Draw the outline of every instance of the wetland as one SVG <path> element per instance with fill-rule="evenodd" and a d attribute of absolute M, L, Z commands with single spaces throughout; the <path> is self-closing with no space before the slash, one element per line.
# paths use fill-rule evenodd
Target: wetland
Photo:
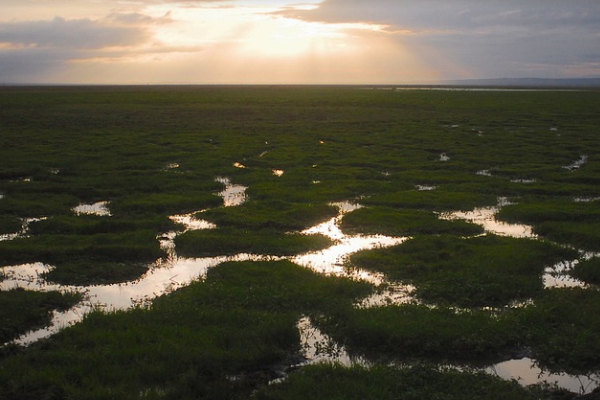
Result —
<path fill-rule="evenodd" d="M 353 398 L 360 399 L 485 399 L 596 398 L 600 377 L 600 91 L 372 90 L 351 86 L 219 86 L 75 87 L 0 87 L 0 356 L 0 399 L 238 399 Z"/>

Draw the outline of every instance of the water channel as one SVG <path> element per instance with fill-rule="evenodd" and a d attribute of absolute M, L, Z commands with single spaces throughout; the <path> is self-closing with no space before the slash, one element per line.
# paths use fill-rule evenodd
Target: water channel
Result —
<path fill-rule="evenodd" d="M 155 262 L 146 274 L 139 279 L 128 283 L 82 287 L 48 283 L 41 277 L 54 267 L 41 263 L 33 263 L 1 268 L 5 278 L 0 284 L 0 291 L 19 287 L 26 290 L 49 291 L 76 291 L 84 293 L 86 300 L 66 312 L 55 312 L 51 326 L 30 332 L 13 341 L 17 344 L 26 345 L 49 336 L 63 328 L 81 321 L 85 314 L 95 309 L 115 310 L 129 308 L 133 305 L 149 302 L 155 297 L 175 290 L 205 276 L 210 268 L 226 261 L 251 261 L 287 259 L 321 274 L 348 277 L 369 282 L 379 287 L 376 293 L 358 302 L 356 307 L 375 307 L 412 301 L 413 286 L 397 283 L 387 282 L 383 274 L 359 269 L 346 268 L 346 261 L 350 254 L 362 250 L 394 246 L 406 241 L 408 237 L 391 237 L 380 235 L 345 235 L 338 226 L 344 215 L 361 207 L 358 203 L 348 202 L 333 203 L 339 210 L 338 216 L 301 232 L 307 234 L 324 234 L 335 242 L 327 249 L 286 258 L 251 254 L 198 258 L 183 258 L 177 256 L 173 239 L 182 232 L 167 232 L 156 236 L 168 256 Z M 506 379 L 515 379 L 524 384 L 547 381 L 578 393 L 587 393 L 599 386 L 600 376 L 593 377 L 548 374 L 536 367 L 534 359 L 522 358 L 508 361 L 490 367 L 485 370 Z M 308 318 L 303 318 L 298 323 L 307 362 L 335 361 L 348 365 L 355 363 L 369 364 L 364 360 L 350 357 L 346 351 L 312 325 Z M 494 216 L 502 205 L 507 204 L 505 199 L 500 199 L 497 207 L 479 208 L 472 211 L 439 214 L 442 219 L 464 219 L 483 226 L 486 232 L 506 236 L 536 238 L 530 226 L 504 223 L 495 220 Z M 577 261 L 565 261 L 547 268 L 544 278 L 546 287 L 585 286 L 567 273 Z M 234 184 L 227 178 L 220 177 L 216 179 L 226 187 L 220 194 L 226 207 L 238 206 L 246 200 L 246 187 Z M 186 230 L 205 229 L 216 229 L 215 225 L 207 221 L 195 219 L 192 214 L 174 215 L 171 219 L 184 225 Z M 82 205 L 74 209 L 74 213 L 91 213 L 108 216 L 110 212 L 107 202 L 101 202 L 91 205 Z M 27 226 L 25 220 L 23 230 L 19 235 L 25 234 Z M 0 240 L 10 240 L 15 237 L 4 237 Z"/>

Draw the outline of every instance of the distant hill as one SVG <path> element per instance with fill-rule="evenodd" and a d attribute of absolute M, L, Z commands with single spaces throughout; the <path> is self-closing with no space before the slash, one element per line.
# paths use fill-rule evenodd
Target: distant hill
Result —
<path fill-rule="evenodd" d="M 443 84 L 451 85 L 470 86 L 514 87 L 548 87 L 571 88 L 582 88 L 587 87 L 600 88 L 600 78 L 586 78 L 564 79 L 529 78 L 528 78 L 502 78 L 498 79 L 472 79 L 447 81 Z"/>

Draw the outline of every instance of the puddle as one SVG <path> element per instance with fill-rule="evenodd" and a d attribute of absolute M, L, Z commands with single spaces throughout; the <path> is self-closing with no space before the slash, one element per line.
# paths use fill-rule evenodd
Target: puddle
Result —
<path fill-rule="evenodd" d="M 248 188 L 242 185 L 234 184 L 233 185 L 229 178 L 223 177 L 217 177 L 215 180 L 225 186 L 224 190 L 217 194 L 223 198 L 224 206 L 229 207 L 238 206 L 244 203 L 247 199 L 246 190 Z"/>
<path fill-rule="evenodd" d="M 535 183 L 537 182 L 536 179 L 514 179 L 509 181 L 512 183 L 525 183 L 523 184 Z"/>
<path fill-rule="evenodd" d="M 500 198 L 497 206 L 489 207 L 475 208 L 474 210 L 465 212 L 461 211 L 442 213 L 439 216 L 440 219 L 452 220 L 461 219 L 477 224 L 483 227 L 486 232 L 502 236 L 506 236 L 518 238 L 538 238 L 533 232 L 533 228 L 529 225 L 508 223 L 496 220 L 495 216 L 501 206 L 508 204 L 505 198 Z"/>
<path fill-rule="evenodd" d="M 339 223 L 345 214 L 363 207 L 357 203 L 347 202 L 338 202 L 331 205 L 338 207 L 340 213 L 336 217 L 301 232 L 305 234 L 321 234 L 327 236 L 335 242 L 333 246 L 320 251 L 307 253 L 293 257 L 292 261 L 321 274 L 349 277 L 366 281 L 380 286 L 385 280 L 383 275 L 356 268 L 346 268 L 346 262 L 350 254 L 363 250 L 388 247 L 400 244 L 409 238 L 401 237 L 397 238 L 380 235 L 345 235 L 339 227 Z"/>
<path fill-rule="evenodd" d="M 600 200 L 600 197 L 577 197 L 572 200 L 575 202 L 582 202 L 584 203 L 596 201 Z"/>
<path fill-rule="evenodd" d="M 543 277 L 543 283 L 545 288 L 586 288 L 587 286 L 585 283 L 569 275 L 569 272 L 581 261 L 577 260 L 570 261 L 562 261 L 552 266 L 545 269 Z"/>
<path fill-rule="evenodd" d="M 413 285 L 398 283 L 382 283 L 383 288 L 379 289 L 373 294 L 355 303 L 355 307 L 360 308 L 370 308 L 394 305 L 403 304 L 414 303 L 415 301 L 413 294 L 416 289 Z"/>
<path fill-rule="evenodd" d="M 4 241 L 11 240 L 18 238 L 22 238 L 27 236 L 28 229 L 31 222 L 36 222 L 48 219 L 45 217 L 40 218 L 26 218 L 22 219 L 22 223 L 20 231 L 15 233 L 5 234 L 0 234 L 0 241 Z"/>
<path fill-rule="evenodd" d="M 588 156 L 586 155 L 582 155 L 579 159 L 575 161 L 572 164 L 565 166 L 562 167 L 570 171 L 574 171 L 580 168 L 587 162 Z"/>
<path fill-rule="evenodd" d="M 338 363 L 347 367 L 358 364 L 363 365 L 369 365 L 365 359 L 358 357 L 351 357 L 343 346 L 341 346 L 313 325 L 309 317 L 303 317 L 298 321 L 297 326 L 300 333 L 300 341 L 304 356 L 306 360 L 303 364 L 330 363 Z"/>
<path fill-rule="evenodd" d="M 169 218 L 176 223 L 184 225 L 186 228 L 186 230 L 215 229 L 218 227 L 215 224 L 205 220 L 195 218 L 194 215 L 205 210 L 201 210 L 199 211 L 187 214 L 177 215 L 170 216 Z"/>
<path fill-rule="evenodd" d="M 555 384 L 574 393 L 583 394 L 590 393 L 600 385 L 600 375 L 594 374 L 587 376 L 580 376 L 564 374 L 554 374 L 544 371 L 537 367 L 535 361 L 529 358 L 522 358 L 499 363 L 484 369 L 485 372 L 499 377 L 506 380 L 515 380 L 523 386 L 542 383 Z M 373 364 L 361 357 L 350 356 L 345 348 L 337 343 L 312 324 L 310 318 L 302 317 L 297 324 L 301 339 L 301 346 L 306 360 L 304 364 L 327 363 L 339 363 L 348 367 L 359 364 L 368 367 Z M 455 366 L 453 366 L 461 371 L 461 367 Z"/>
<path fill-rule="evenodd" d="M 0 285 L 0 290 L 8 290 L 18 287 L 28 290 L 45 291 L 80 291 L 86 299 L 74 308 L 65 312 L 55 312 L 51 326 L 30 332 L 12 342 L 25 345 L 52 335 L 64 327 L 80 322 L 86 313 L 96 309 L 112 310 L 127 309 L 135 305 L 146 305 L 155 297 L 171 292 L 205 277 L 209 269 L 221 263 L 231 261 L 270 261 L 286 259 L 325 275 L 341 276 L 366 281 L 378 286 L 376 293 L 358 302 L 356 307 L 373 307 L 406 303 L 413 300 L 411 295 L 415 288 L 411 286 L 386 282 L 385 275 L 355 268 L 349 268 L 346 263 L 349 254 L 362 250 L 398 245 L 409 238 L 403 237 L 345 235 L 338 226 L 345 214 L 361 208 L 359 204 L 351 202 L 332 203 L 339 209 L 339 214 L 330 220 L 303 231 L 306 234 L 323 234 L 335 241 L 329 249 L 290 257 L 278 257 L 248 254 L 200 258 L 181 258 L 177 256 L 173 240 L 179 232 L 168 232 L 157 237 L 169 256 L 154 263 L 146 274 L 136 281 L 118 284 L 79 287 L 50 284 L 40 277 L 54 267 L 41 262 L 1 268 L 6 278 Z M 598 386 L 598 377 L 587 378 L 545 374 L 537 369 L 530 359 L 510 361 L 489 367 L 487 371 L 509 379 L 513 378 L 524 384 L 534 383 L 546 380 L 576 392 L 589 391 Z M 365 359 L 349 356 L 345 348 L 336 343 L 314 326 L 306 316 L 297 322 L 307 363 L 328 362 L 338 362 L 345 365 L 361 364 L 368 365 Z M 489 232 L 517 237 L 534 237 L 529 226 L 506 224 L 495 221 L 494 216 L 500 206 L 507 203 L 501 198 L 497 207 L 482 208 L 467 212 L 449 213 L 441 217 L 450 219 L 459 218 L 467 219 L 482 225 Z M 246 200 L 246 187 L 232 184 L 228 178 L 220 177 L 216 179 L 226 186 L 219 194 L 223 197 L 225 206 L 238 206 Z M 201 229 L 214 229 L 215 225 L 206 221 L 194 219 L 191 214 L 170 216 L 171 219 L 184 225 L 186 230 Z M 565 263 L 553 267 L 546 272 L 548 276 L 563 276 L 574 264 Z M 106 206 L 106 201 L 89 206 L 94 213 Z M 592 258 L 595 254 L 587 254 L 583 256 Z"/>
<path fill-rule="evenodd" d="M 577 376 L 565 374 L 554 374 L 544 371 L 537 367 L 532 359 L 528 358 L 511 360 L 497 364 L 486 369 L 486 372 L 500 377 L 506 380 L 515 380 L 524 386 L 545 382 L 551 384 L 555 384 L 574 393 L 583 394 L 589 393 L 599 386 L 600 380 L 600 375 L 596 374 L 588 376 Z"/>
<path fill-rule="evenodd" d="M 72 210 L 75 214 L 80 215 L 89 215 L 108 216 L 112 216 L 108 207 L 109 201 L 103 201 L 92 204 L 81 204 L 73 208 Z"/>

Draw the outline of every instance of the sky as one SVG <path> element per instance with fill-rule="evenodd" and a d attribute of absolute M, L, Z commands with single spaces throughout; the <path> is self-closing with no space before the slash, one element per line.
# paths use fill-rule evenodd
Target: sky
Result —
<path fill-rule="evenodd" d="M 0 0 L 0 84 L 22 83 L 35 84 L 393 84 L 432 83 L 455 79 L 515 78 L 600 78 L 600 0 L 252 0 Z"/>

